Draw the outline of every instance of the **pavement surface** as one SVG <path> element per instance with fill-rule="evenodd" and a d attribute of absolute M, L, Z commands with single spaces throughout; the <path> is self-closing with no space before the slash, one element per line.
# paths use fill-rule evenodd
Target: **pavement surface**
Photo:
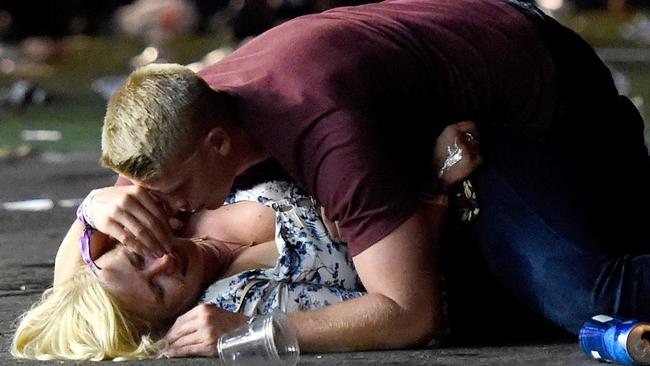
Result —
<path fill-rule="evenodd" d="M 55 255 L 57 247 L 75 216 L 75 209 L 79 202 L 91 189 L 112 184 L 114 180 L 113 174 L 101 167 L 96 154 L 70 154 L 34 153 L 25 158 L 0 160 L 0 364 L 41 365 L 45 362 L 17 360 L 12 358 L 8 351 L 17 317 L 28 308 L 51 283 Z M 582 354 L 575 340 L 564 337 L 556 340 L 533 341 L 515 345 L 463 346 L 445 347 L 436 349 L 326 354 L 306 354 L 301 356 L 299 365 L 390 365 L 394 364 L 415 365 L 598 365 Z M 150 365 L 163 364 L 186 365 L 213 365 L 218 363 L 215 359 L 197 358 L 166 360 L 130 361 L 129 365 Z M 484 332 L 489 338 L 489 330 L 481 329 L 479 324 L 477 331 Z"/>

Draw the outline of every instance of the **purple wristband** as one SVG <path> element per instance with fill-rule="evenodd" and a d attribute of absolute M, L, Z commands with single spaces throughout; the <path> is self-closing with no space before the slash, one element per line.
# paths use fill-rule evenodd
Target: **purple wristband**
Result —
<path fill-rule="evenodd" d="M 90 268 L 94 275 L 98 277 L 96 270 L 102 270 L 95 263 L 92 259 L 90 252 L 90 240 L 93 229 L 93 227 L 86 222 L 84 215 L 83 203 L 78 208 L 76 213 L 77 219 L 81 222 L 84 227 L 84 230 L 80 239 L 80 251 L 82 259 L 86 265 Z"/>

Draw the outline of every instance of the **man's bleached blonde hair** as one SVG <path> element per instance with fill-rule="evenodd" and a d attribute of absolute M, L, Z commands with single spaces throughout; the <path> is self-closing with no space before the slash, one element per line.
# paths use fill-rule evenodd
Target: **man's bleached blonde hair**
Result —
<path fill-rule="evenodd" d="M 187 157 L 200 139 L 216 124 L 228 123 L 228 110 L 225 93 L 214 92 L 206 83 L 187 67 L 176 64 L 151 64 L 135 70 L 113 95 L 109 101 L 102 131 L 102 161 L 106 166 L 119 173 L 140 180 L 158 178 L 167 164 Z"/>
<path fill-rule="evenodd" d="M 74 276 L 56 287 L 46 290 L 39 301 L 21 317 L 12 344 L 11 352 L 14 357 L 41 360 L 126 360 L 159 357 L 160 352 L 155 342 L 147 335 L 140 335 L 136 326 L 119 307 L 114 298 L 101 286 L 99 282 L 87 268 L 81 268 Z"/>

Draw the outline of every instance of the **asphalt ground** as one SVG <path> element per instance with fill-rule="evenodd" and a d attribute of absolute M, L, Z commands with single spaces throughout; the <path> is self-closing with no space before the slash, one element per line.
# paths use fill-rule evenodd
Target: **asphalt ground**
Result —
<path fill-rule="evenodd" d="M 16 318 L 30 306 L 51 283 L 55 252 L 70 223 L 74 220 L 76 205 L 92 188 L 109 185 L 114 181 L 114 175 L 99 165 L 97 155 L 93 153 L 83 153 L 73 154 L 34 153 L 22 158 L 6 158 L 0 161 L 0 364 L 40 365 L 45 362 L 17 360 L 10 355 L 9 348 Z M 399 351 L 359 352 L 328 354 L 306 354 L 301 356 L 299 365 L 388 365 L 397 364 L 420 365 L 597 365 L 596 361 L 589 360 L 581 353 L 576 340 L 564 338 L 527 341 L 523 344 L 501 344 L 485 346 L 458 346 L 433 349 L 416 349 Z M 158 364 L 195 365 L 219 364 L 217 360 L 208 358 L 130 361 L 129 365 L 154 365 Z M 17 210 L 13 202 L 23 202 L 30 199 L 32 205 L 41 206 L 39 211 Z M 491 332 L 477 324 L 477 332 L 483 333 L 488 340 Z"/>

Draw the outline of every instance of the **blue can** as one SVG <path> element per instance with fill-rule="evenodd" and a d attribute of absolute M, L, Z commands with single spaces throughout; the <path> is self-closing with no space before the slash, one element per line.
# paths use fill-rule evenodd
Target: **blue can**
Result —
<path fill-rule="evenodd" d="M 581 348 L 588 357 L 601 361 L 614 362 L 626 365 L 650 365 L 650 324 L 631 319 L 601 315 L 597 315 L 585 322 L 580 331 L 579 338 Z"/>

